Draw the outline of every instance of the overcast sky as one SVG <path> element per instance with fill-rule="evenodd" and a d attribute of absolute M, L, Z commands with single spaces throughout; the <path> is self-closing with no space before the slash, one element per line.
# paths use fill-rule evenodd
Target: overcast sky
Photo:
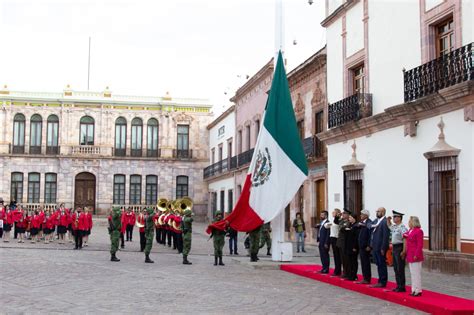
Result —
<path fill-rule="evenodd" d="M 229 104 L 228 100 L 245 81 L 237 76 L 253 75 L 274 55 L 275 0 L 174 0 L 134 1 L 114 0 L 107 1 L 93 0 L 58 0 L 54 1 L 38 0 L 0 0 L 0 85 L 6 84 L 13 90 L 46 91 L 61 91 L 69 83 L 74 90 L 87 90 L 88 36 L 92 37 L 90 90 L 101 91 L 108 85 L 114 93 L 127 94 L 163 96 L 167 90 L 174 97 L 209 98 L 216 106 L 216 112 Z M 284 0 L 287 71 L 291 70 L 323 46 L 325 42 L 325 35 L 320 23 L 324 16 L 324 1 L 317 0 L 310 6 L 307 0 Z"/>

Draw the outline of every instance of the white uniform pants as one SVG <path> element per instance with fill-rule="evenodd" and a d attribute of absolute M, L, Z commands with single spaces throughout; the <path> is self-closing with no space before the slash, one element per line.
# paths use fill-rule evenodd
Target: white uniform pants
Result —
<path fill-rule="evenodd" d="M 409 267 L 411 276 L 411 289 L 412 293 L 418 293 L 422 292 L 421 279 L 422 262 L 416 262 L 412 263 L 409 263 Z"/>

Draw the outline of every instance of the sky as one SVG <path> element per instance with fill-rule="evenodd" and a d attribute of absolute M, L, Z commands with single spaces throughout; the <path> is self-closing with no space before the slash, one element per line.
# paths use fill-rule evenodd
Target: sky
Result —
<path fill-rule="evenodd" d="M 109 85 L 111 92 L 119 94 L 163 96 L 168 91 L 172 97 L 197 98 L 209 99 L 214 105 L 214 110 L 217 114 L 230 105 L 230 99 L 238 88 L 245 83 L 247 75 L 252 76 L 275 55 L 275 0 L 126 0 L 0 0 L 0 86 L 7 84 L 10 90 L 60 92 L 69 83 L 74 90 L 87 91 L 89 35 L 91 39 L 91 52 L 90 91 L 102 91 Z M 325 45 L 325 33 L 320 23 L 324 17 L 324 0 L 315 0 L 311 6 L 307 0 L 284 0 L 285 52 L 288 72 Z"/>

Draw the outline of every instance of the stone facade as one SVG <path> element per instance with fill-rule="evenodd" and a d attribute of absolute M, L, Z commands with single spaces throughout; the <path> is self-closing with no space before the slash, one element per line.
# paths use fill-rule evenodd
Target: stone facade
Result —
<path fill-rule="evenodd" d="M 57 173 L 57 202 L 65 202 L 68 207 L 75 205 L 76 176 L 80 173 L 87 172 L 95 177 L 95 208 L 97 214 L 104 214 L 113 202 L 114 174 L 125 175 L 125 205 L 129 204 L 130 175 L 141 175 L 141 205 L 145 204 L 146 182 L 146 175 L 156 175 L 158 180 L 157 189 L 158 197 L 176 199 L 176 176 L 188 176 L 188 194 L 195 202 L 195 211 L 197 215 L 205 215 L 207 210 L 207 188 L 202 179 L 202 171 L 208 160 L 208 135 L 206 127 L 211 120 L 210 105 L 208 101 L 195 99 L 176 99 L 169 96 L 161 97 L 142 97 L 114 95 L 108 90 L 101 93 L 89 92 L 78 92 L 67 89 L 62 93 L 37 93 L 8 91 L 5 87 L 0 95 L 1 108 L 0 123 L 4 126 L 0 134 L 0 173 L 3 177 L 0 181 L 0 195 L 6 200 L 10 200 L 11 172 L 23 172 L 23 204 L 28 200 L 28 173 L 35 172 L 40 173 L 40 191 L 39 204 L 44 203 L 45 173 Z M 47 155 L 47 118 L 54 114 L 59 120 L 58 145 L 59 152 Z M 40 115 L 42 120 L 41 133 L 41 152 L 30 152 L 31 117 L 36 114 Z M 14 117 L 18 114 L 24 115 L 24 153 L 18 153 L 13 149 Z M 86 116 L 94 119 L 94 136 L 93 145 L 80 145 L 80 119 Z M 158 120 L 158 149 L 154 157 L 147 157 L 148 121 L 152 118 Z M 118 117 L 126 118 L 125 150 L 123 155 L 118 156 L 115 146 L 115 124 Z M 142 146 L 132 157 L 131 150 L 132 127 L 131 120 L 138 117 L 142 122 Z M 177 150 L 177 125 L 189 125 L 188 147 L 183 158 Z"/>

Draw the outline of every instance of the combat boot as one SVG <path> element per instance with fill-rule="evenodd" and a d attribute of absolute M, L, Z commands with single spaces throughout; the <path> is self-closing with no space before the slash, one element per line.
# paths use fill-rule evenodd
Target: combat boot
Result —
<path fill-rule="evenodd" d="M 149 258 L 149 255 L 146 255 L 145 263 L 154 263 L 154 261 Z"/>
<path fill-rule="evenodd" d="M 117 258 L 115 254 L 112 254 L 111 257 L 111 261 L 114 262 L 118 262 L 121 260 Z"/>
<path fill-rule="evenodd" d="M 267 249 L 267 256 L 271 256 L 271 254 L 270 249 Z"/>
<path fill-rule="evenodd" d="M 191 265 L 192 263 L 187 260 L 187 255 L 183 255 L 183 264 L 187 265 Z"/>
<path fill-rule="evenodd" d="M 254 253 L 250 254 L 250 261 L 253 262 L 257 262 L 256 255 L 257 254 L 252 254 Z"/>
<path fill-rule="evenodd" d="M 216 256 L 214 256 L 215 259 L 214 266 L 217 266 L 218 264 L 218 257 Z"/>
<path fill-rule="evenodd" d="M 222 256 L 219 256 L 219 265 L 224 266 L 225 265 L 222 261 Z"/>

